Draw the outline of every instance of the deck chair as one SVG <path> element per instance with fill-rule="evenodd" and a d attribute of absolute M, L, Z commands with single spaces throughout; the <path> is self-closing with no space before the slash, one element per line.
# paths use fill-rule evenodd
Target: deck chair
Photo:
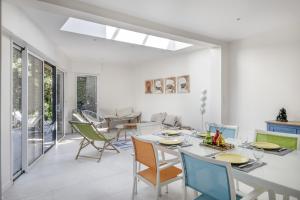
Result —
<path fill-rule="evenodd" d="M 112 141 L 116 138 L 114 137 L 109 137 L 105 135 L 98 131 L 97 130 L 95 126 L 91 123 L 81 122 L 75 121 L 71 121 L 69 122 L 73 129 L 75 129 L 79 134 L 83 136 L 83 140 L 80 142 L 80 146 L 77 154 L 75 159 L 78 159 L 79 156 L 97 159 L 98 163 L 100 161 L 104 150 L 114 150 L 120 153 L 118 149 L 112 144 Z M 95 157 L 80 155 L 81 150 L 88 146 L 89 145 L 90 145 L 94 147 L 100 153 L 99 157 Z M 104 142 L 103 146 L 101 147 L 96 146 L 95 143 L 96 141 L 103 142 Z"/>

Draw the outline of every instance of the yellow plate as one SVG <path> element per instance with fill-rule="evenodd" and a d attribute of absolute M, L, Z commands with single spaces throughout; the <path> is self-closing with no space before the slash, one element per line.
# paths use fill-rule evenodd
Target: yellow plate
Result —
<path fill-rule="evenodd" d="M 181 143 L 182 143 L 182 141 L 178 139 L 163 139 L 159 140 L 160 145 L 161 144 L 168 145 L 177 145 Z"/>
<path fill-rule="evenodd" d="M 257 148 L 268 149 L 278 149 L 281 147 L 278 145 L 273 143 L 265 142 L 255 142 L 251 144 L 253 146 Z"/>
<path fill-rule="evenodd" d="M 163 131 L 162 132 L 169 135 L 176 135 L 180 134 L 180 131 L 176 130 L 165 130 Z"/>
<path fill-rule="evenodd" d="M 249 161 L 249 158 L 241 155 L 240 154 L 228 153 L 220 153 L 215 156 L 216 160 L 218 160 L 228 162 L 234 164 L 241 164 L 245 163 Z"/>
<path fill-rule="evenodd" d="M 201 132 L 203 133 L 199 132 L 196 134 L 201 137 L 206 137 L 207 135 L 207 133 L 205 133 Z"/>

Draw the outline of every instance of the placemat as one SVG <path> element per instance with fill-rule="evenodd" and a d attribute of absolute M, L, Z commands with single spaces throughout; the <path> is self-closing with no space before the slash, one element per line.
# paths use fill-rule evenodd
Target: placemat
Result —
<path fill-rule="evenodd" d="M 255 160 L 253 159 L 248 159 L 250 160 L 246 163 L 237 165 L 238 164 L 232 164 L 232 168 L 248 173 L 255 169 L 263 166 L 267 164 L 268 163 L 262 162 L 255 162 Z M 213 153 L 211 154 L 205 156 L 208 157 L 215 159 L 215 155 L 216 155 L 220 152 L 215 152 L 217 153 Z"/>
<path fill-rule="evenodd" d="M 232 167 L 235 169 L 248 173 L 255 169 L 263 166 L 267 164 L 264 162 L 255 162 L 255 160 L 254 159 L 250 159 L 248 162 L 248 163 L 238 165 L 234 164 L 232 164 Z"/>
<path fill-rule="evenodd" d="M 279 149 L 278 151 L 278 149 L 274 150 L 264 150 L 265 153 L 272 154 L 280 156 L 283 156 L 293 151 L 294 150 L 283 148 Z M 240 147 L 249 149 L 253 150 L 251 149 L 255 149 L 256 148 L 250 145 L 252 143 L 246 143 L 239 146 Z"/>

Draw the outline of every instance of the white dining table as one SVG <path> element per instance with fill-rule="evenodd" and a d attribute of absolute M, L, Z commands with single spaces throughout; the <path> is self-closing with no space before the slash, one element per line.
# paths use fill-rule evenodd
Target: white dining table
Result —
<path fill-rule="evenodd" d="M 274 155 L 275 154 L 264 153 L 262 160 L 266 165 L 257 168 L 247 173 L 234 168 L 232 169 L 234 178 L 246 184 L 255 188 L 259 188 L 276 193 L 277 194 L 282 194 L 295 197 L 300 200 L 300 151 L 296 150 L 291 152 L 286 155 L 282 156 Z M 188 151 L 197 155 L 203 156 L 207 156 L 215 153 L 219 153 L 220 151 L 212 148 L 200 145 L 203 139 L 191 136 L 191 132 L 185 131 L 184 136 L 177 136 L 181 139 L 187 139 L 193 146 L 183 147 L 183 148 Z M 227 139 L 226 143 L 227 142 L 235 144 L 235 148 L 225 152 L 232 152 L 242 154 L 254 159 L 252 150 L 244 148 L 238 146 L 239 141 L 235 139 Z M 169 148 L 165 146 L 157 144 L 157 147 L 159 150 L 172 155 L 179 156 L 179 151 L 175 148 Z M 158 142 L 163 137 L 156 134 L 151 134 L 149 135 L 142 135 L 139 136 L 141 139 Z"/>

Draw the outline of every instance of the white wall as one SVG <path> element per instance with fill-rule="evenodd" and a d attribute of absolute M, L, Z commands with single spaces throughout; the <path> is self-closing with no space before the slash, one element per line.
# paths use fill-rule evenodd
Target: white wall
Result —
<path fill-rule="evenodd" d="M 265 33 L 243 40 L 232 42 L 230 45 L 230 57 L 229 92 L 230 100 L 228 116 L 230 123 L 240 125 L 240 134 L 252 134 L 255 128 L 266 129 L 265 120 L 274 120 L 280 108 L 286 107 L 289 120 L 300 120 L 300 26 L 298 24 Z"/>
<path fill-rule="evenodd" d="M 38 54 L 40 56 L 57 65 L 62 68 L 67 68 L 68 61 L 55 46 L 43 33 L 18 7 L 4 1 L 2 4 L 2 27 L 5 31 L 2 35 L 2 41 L 1 52 L 2 56 L 1 71 L 1 108 L 1 134 L 2 138 L 1 143 L 1 148 L 2 180 L 3 188 L 6 189 L 12 184 L 11 148 L 10 115 L 11 111 L 10 80 L 11 73 L 10 72 L 11 65 L 10 52 L 11 45 L 10 44 L 12 38 L 16 41 L 29 46 L 31 50 Z"/>
<path fill-rule="evenodd" d="M 181 116 L 183 124 L 195 128 L 201 128 L 200 99 L 201 91 L 205 89 L 208 91 L 207 112 L 205 117 L 205 121 L 217 122 L 218 124 L 221 120 L 221 54 L 220 49 L 216 48 L 217 49 L 207 49 L 183 55 L 178 55 L 166 58 L 165 59 L 143 64 L 136 66 L 136 75 L 135 80 L 136 90 L 136 109 L 142 111 L 144 120 L 149 120 L 152 114 L 159 112 L 164 112 Z M 144 84 L 145 80 L 161 78 L 165 78 L 173 76 L 179 76 L 182 75 L 190 75 L 190 84 L 191 92 L 187 94 L 145 94 L 144 89 Z"/>
<path fill-rule="evenodd" d="M 98 98 L 97 107 L 99 113 L 101 109 L 108 110 L 113 110 L 118 108 L 129 107 L 134 107 L 134 96 L 133 81 L 134 77 L 133 74 L 134 70 L 131 66 L 111 65 L 105 65 L 98 63 L 77 62 L 73 62 L 69 71 L 66 75 L 65 87 L 69 89 L 65 92 L 66 98 L 65 105 L 65 110 L 67 113 L 67 120 L 70 120 L 72 117 L 72 110 L 76 108 L 76 94 L 77 96 L 76 90 L 77 86 L 76 81 L 76 77 L 79 75 L 97 75 L 97 94 Z M 70 132 L 70 127 L 68 127 L 67 132 Z"/>

